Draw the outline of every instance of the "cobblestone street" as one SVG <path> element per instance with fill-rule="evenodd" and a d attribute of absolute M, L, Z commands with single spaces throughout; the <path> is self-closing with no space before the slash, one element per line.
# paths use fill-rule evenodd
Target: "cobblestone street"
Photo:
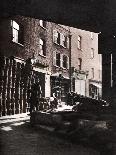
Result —
<path fill-rule="evenodd" d="M 1 147 L 1 155 L 66 155 L 64 154 L 69 155 L 99 155 L 99 153 L 94 150 L 93 150 L 90 148 L 86 148 L 80 145 L 72 144 L 61 138 L 55 137 L 49 133 L 46 132 L 42 130 L 40 130 L 36 128 L 32 128 L 29 123 L 29 116 L 26 114 L 19 114 L 17 115 L 9 116 L 5 116 L 0 118 L 0 135 L 1 139 L 0 143 Z"/>

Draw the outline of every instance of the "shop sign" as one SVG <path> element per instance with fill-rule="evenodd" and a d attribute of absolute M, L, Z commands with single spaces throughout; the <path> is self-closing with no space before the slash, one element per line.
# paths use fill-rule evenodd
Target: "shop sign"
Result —
<path fill-rule="evenodd" d="M 73 76 L 75 79 L 84 80 L 86 80 L 86 75 L 85 74 L 75 73 L 74 72 Z"/>

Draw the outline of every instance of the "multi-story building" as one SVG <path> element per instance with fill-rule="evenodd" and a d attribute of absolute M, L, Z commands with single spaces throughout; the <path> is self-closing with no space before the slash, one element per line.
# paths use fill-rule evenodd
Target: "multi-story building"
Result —
<path fill-rule="evenodd" d="M 75 28 L 70 28 L 71 34 L 72 34 L 71 43 L 71 58 L 72 76 L 72 83 L 74 91 L 75 91 L 80 94 L 92 97 L 97 98 L 101 97 L 101 88 L 102 76 L 101 78 L 102 72 L 102 63 L 101 56 L 102 55 L 98 54 L 98 34 L 96 33 L 91 32 L 82 30 Z"/>
<path fill-rule="evenodd" d="M 61 26 L 54 23 L 48 22 L 41 20 L 28 17 L 16 16 L 13 17 L 10 17 L 6 19 L 1 19 L 0 22 L 0 35 L 1 33 L 0 42 L 0 53 L 5 56 L 7 57 L 14 56 L 17 61 L 19 61 L 19 58 L 24 61 L 30 58 L 31 58 L 33 65 L 34 70 L 38 72 L 40 79 L 40 80 L 42 87 L 43 96 L 48 97 L 50 97 L 54 91 L 62 100 L 66 94 L 69 90 L 70 83 L 69 72 L 69 58 L 70 54 L 69 39 L 70 34 L 69 30 Z"/>

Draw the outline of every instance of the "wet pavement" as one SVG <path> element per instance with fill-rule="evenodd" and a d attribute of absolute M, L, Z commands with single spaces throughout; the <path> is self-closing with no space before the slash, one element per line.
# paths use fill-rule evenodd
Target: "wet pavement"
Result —
<path fill-rule="evenodd" d="M 1 146 L 0 154 L 3 155 L 100 155 L 99 151 L 93 149 L 88 147 L 85 147 L 79 144 L 73 144 L 65 139 L 62 138 L 54 135 L 47 131 L 45 131 L 39 128 L 37 128 L 30 126 L 30 119 L 29 115 L 25 114 L 19 114 L 17 115 L 0 117 L 0 148 Z"/>

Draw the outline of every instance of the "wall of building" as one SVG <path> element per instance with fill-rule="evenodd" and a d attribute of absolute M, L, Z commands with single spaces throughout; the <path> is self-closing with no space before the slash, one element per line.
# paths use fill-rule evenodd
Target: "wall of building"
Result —
<path fill-rule="evenodd" d="M 71 41 L 72 45 L 71 50 L 72 56 L 71 54 L 72 66 L 73 66 L 78 69 L 78 58 L 82 58 L 82 70 L 85 71 L 89 71 L 89 75 L 88 78 L 91 79 L 91 68 L 94 68 L 95 72 L 94 73 L 94 78 L 92 79 L 96 80 L 100 80 L 101 82 L 101 76 L 99 76 L 99 69 L 101 72 L 102 68 L 102 58 L 100 54 L 98 54 L 98 35 L 97 33 L 93 33 L 93 39 L 91 39 L 91 32 L 78 29 L 74 28 L 71 28 L 72 38 L 72 43 Z M 82 42 L 81 46 L 83 48 L 80 50 L 76 47 L 78 47 L 77 43 L 77 39 L 78 35 L 82 37 Z M 94 50 L 94 56 L 95 57 L 91 58 L 91 48 L 95 49 Z"/>
<path fill-rule="evenodd" d="M 70 30 L 72 35 L 71 48 L 71 66 L 78 70 L 79 70 L 78 63 L 78 58 L 81 58 L 82 60 L 82 65 L 81 70 L 86 72 L 87 70 L 88 72 L 88 74 L 86 82 L 87 97 L 89 94 L 89 81 L 90 79 L 94 81 L 102 81 L 102 58 L 100 54 L 98 54 L 98 34 L 96 33 L 91 33 L 91 32 L 78 29 L 74 28 L 71 27 Z M 81 49 L 78 49 L 78 36 L 81 36 Z M 91 52 L 92 48 L 94 51 L 94 55 L 92 59 L 91 55 Z M 92 73 L 91 68 L 94 68 L 94 77 L 92 77 Z"/>
<path fill-rule="evenodd" d="M 53 37 L 52 38 L 52 57 L 53 55 L 53 51 L 55 51 L 55 50 L 60 52 L 60 53 L 65 55 L 69 57 L 70 57 L 70 52 L 69 48 L 64 48 L 63 46 L 59 45 L 57 45 L 57 44 L 53 42 Z M 64 27 L 66 26 L 59 25 L 58 23 L 58 25 L 54 23 L 50 23 L 52 24 L 52 30 L 51 28 L 52 32 L 51 36 L 53 36 L 53 35 L 53 30 L 56 30 L 61 33 L 65 35 L 63 36 L 68 36 L 69 38 L 70 32 L 67 28 Z M 60 70 L 64 76 L 69 77 L 69 69 L 65 69 L 61 67 L 57 67 L 53 65 L 53 60 L 52 58 L 52 63 L 51 67 L 52 69 L 52 73 L 60 72 L 58 71 Z"/>

